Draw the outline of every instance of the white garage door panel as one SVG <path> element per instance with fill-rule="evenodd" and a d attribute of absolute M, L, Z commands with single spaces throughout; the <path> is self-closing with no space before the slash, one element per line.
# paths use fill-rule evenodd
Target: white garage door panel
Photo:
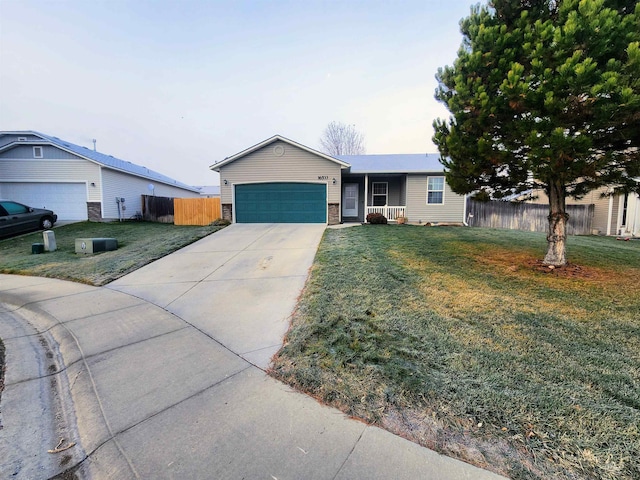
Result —
<path fill-rule="evenodd" d="M 87 204 L 86 187 L 84 183 L 0 183 L 0 198 L 9 199 L 37 208 L 44 208 L 52 210 L 57 214 L 59 220 L 87 220 Z"/>

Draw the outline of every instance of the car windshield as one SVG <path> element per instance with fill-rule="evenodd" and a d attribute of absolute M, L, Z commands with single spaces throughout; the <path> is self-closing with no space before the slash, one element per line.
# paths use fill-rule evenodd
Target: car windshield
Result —
<path fill-rule="evenodd" d="M 1 202 L 2 207 L 6 210 L 9 215 L 16 214 L 29 213 L 29 209 L 25 206 L 14 202 Z"/>

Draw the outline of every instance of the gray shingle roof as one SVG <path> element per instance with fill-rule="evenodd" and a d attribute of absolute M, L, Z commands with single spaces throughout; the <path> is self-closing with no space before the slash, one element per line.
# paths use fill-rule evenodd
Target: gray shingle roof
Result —
<path fill-rule="evenodd" d="M 440 173 L 444 172 L 444 166 L 439 162 L 440 154 L 381 154 L 377 155 L 342 155 L 335 157 L 351 165 L 351 173 L 369 174 L 376 173 Z"/>
<path fill-rule="evenodd" d="M 106 167 L 124 172 L 169 185 L 187 189 L 194 192 L 199 192 L 196 188 L 173 179 L 160 173 L 139 165 L 108 155 L 62 140 L 58 138 L 33 131 L 25 132 L 37 135 L 47 142 L 75 154 L 94 161 Z"/>

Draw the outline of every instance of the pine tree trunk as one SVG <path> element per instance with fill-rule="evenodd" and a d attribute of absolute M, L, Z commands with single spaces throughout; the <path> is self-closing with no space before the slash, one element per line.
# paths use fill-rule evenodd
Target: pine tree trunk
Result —
<path fill-rule="evenodd" d="M 543 262 L 545 265 L 562 266 L 566 264 L 566 256 L 565 252 L 566 244 L 566 224 L 569 217 L 566 211 L 566 194 L 564 185 L 560 182 L 550 182 L 548 192 L 550 213 L 548 217 L 549 222 L 549 226 L 547 238 L 548 246 L 548 250 Z"/>

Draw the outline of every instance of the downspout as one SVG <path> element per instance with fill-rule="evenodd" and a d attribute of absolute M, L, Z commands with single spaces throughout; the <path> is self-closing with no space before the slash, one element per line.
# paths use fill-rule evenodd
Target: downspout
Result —
<path fill-rule="evenodd" d="M 365 182 L 364 187 L 364 207 L 365 205 L 364 214 L 364 222 L 366 222 L 367 213 L 368 209 L 368 174 L 365 174 L 364 181 Z"/>
<path fill-rule="evenodd" d="M 607 236 L 611 235 L 611 226 L 613 207 L 613 196 L 612 193 L 609 197 L 608 213 L 606 234 Z"/>
<path fill-rule="evenodd" d="M 468 195 L 465 195 L 464 197 L 463 216 L 462 222 L 464 226 L 468 227 L 469 225 L 467 222 L 467 205 Z"/>
<path fill-rule="evenodd" d="M 99 167 L 99 184 L 100 206 L 100 219 L 98 219 L 98 221 L 102 221 L 104 219 L 105 215 L 105 206 L 106 204 L 104 200 L 104 190 L 103 171 L 103 167 Z"/>

